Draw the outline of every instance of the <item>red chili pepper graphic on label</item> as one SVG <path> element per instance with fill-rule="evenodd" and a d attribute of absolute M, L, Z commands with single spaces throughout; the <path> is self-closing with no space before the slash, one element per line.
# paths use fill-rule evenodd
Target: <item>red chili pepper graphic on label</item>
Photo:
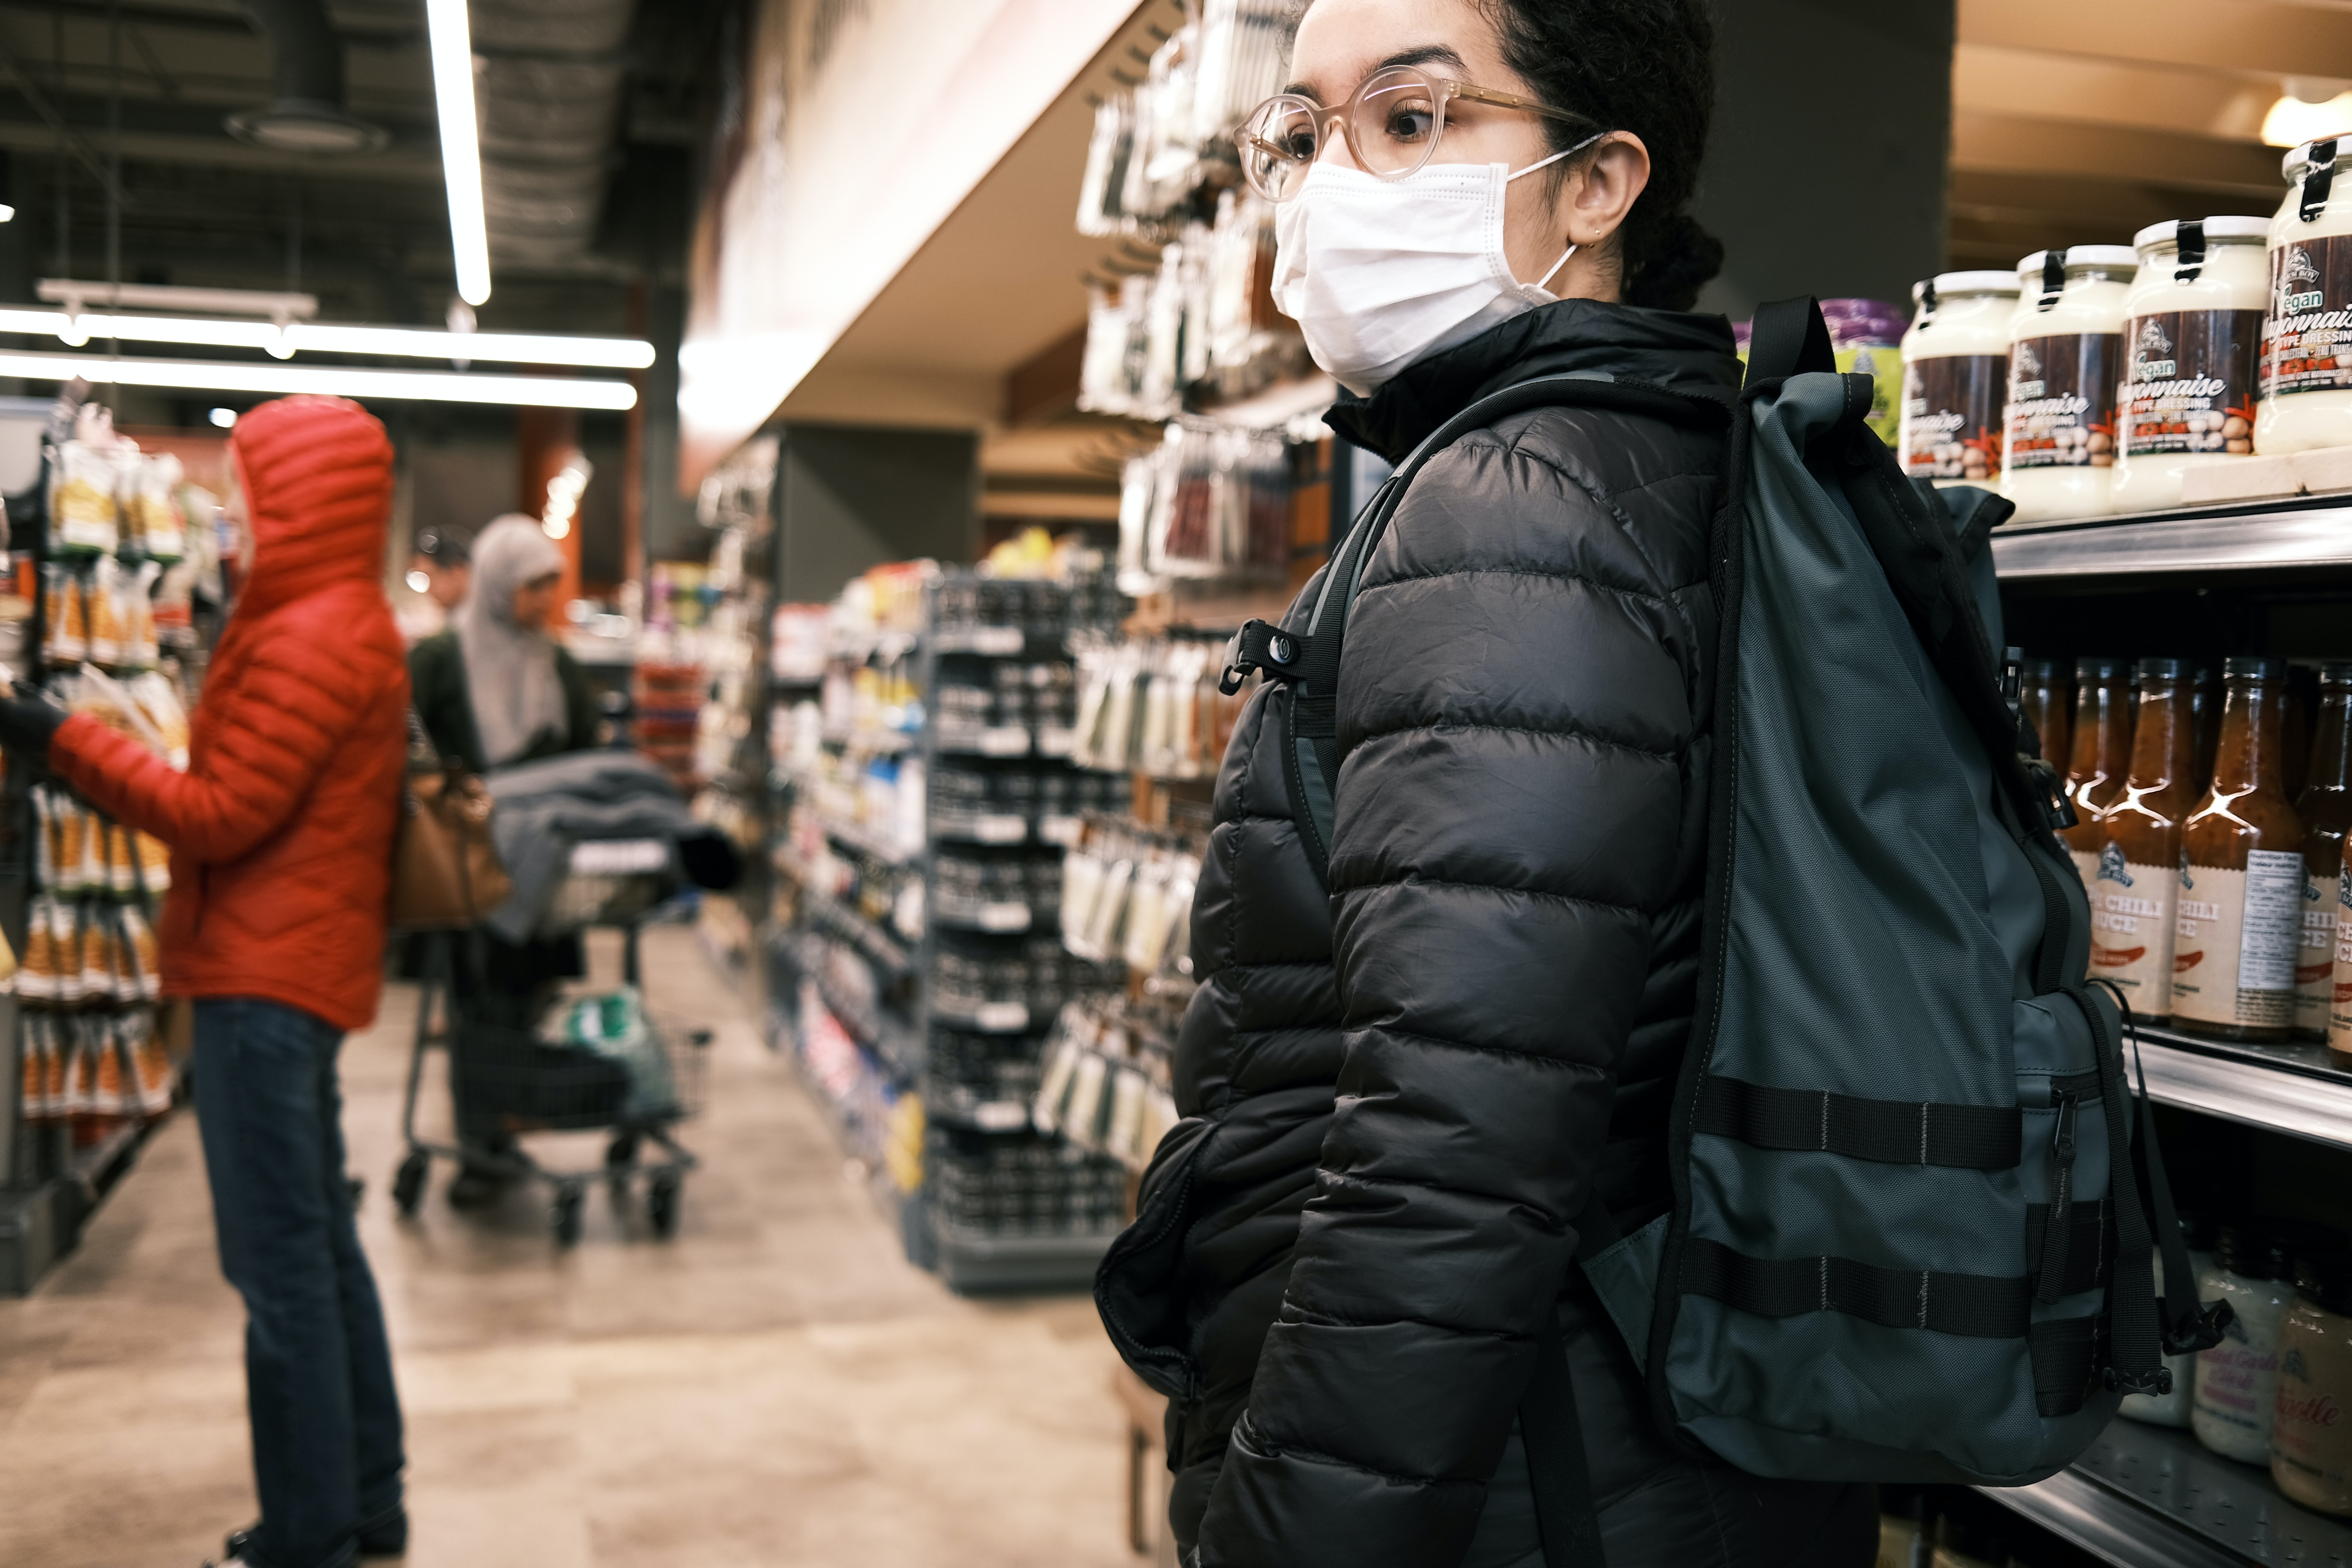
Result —
<path fill-rule="evenodd" d="M 2147 954 L 2147 950 L 2145 946 L 2118 950 L 2094 946 L 2091 954 L 2092 964 L 2095 967 L 2123 967 L 2137 962 Z"/>
<path fill-rule="evenodd" d="M 2176 953 L 2174 966 L 2176 973 L 2184 972 L 2200 963 L 2204 954 L 2201 951 L 2189 953 Z"/>

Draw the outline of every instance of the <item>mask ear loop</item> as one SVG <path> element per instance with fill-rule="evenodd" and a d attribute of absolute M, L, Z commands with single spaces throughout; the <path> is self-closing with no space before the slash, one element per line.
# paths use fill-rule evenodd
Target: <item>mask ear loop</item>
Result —
<path fill-rule="evenodd" d="M 1588 138 L 1584 141 L 1538 161 L 1506 176 L 1506 184 L 1572 155 L 1613 133 L 1604 131 Z M 1571 242 L 1568 248 L 1555 263 L 1533 287 L 1543 289 L 1581 247 Z"/>

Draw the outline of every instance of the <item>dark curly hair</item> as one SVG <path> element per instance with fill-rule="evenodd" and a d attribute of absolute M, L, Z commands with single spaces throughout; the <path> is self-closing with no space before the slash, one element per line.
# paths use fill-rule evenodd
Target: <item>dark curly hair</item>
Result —
<path fill-rule="evenodd" d="M 1707 143 L 1714 99 L 1713 21 L 1705 0 L 1479 0 L 1497 30 L 1506 61 L 1546 103 L 1641 137 L 1652 159 L 1651 179 L 1615 237 L 1625 303 L 1685 310 L 1722 266 L 1725 248 L 1687 213 Z M 1588 127 L 1547 121 L 1554 151 L 1564 150 L 1591 133 Z"/>

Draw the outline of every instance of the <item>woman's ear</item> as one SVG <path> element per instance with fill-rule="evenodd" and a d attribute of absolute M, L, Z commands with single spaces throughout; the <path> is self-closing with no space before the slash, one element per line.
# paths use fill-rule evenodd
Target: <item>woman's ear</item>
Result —
<path fill-rule="evenodd" d="M 1617 132 L 1596 148 L 1580 171 L 1563 183 L 1557 199 L 1559 227 L 1568 242 L 1591 247 L 1604 243 L 1617 232 L 1649 182 L 1652 163 L 1644 142 L 1631 132 Z"/>

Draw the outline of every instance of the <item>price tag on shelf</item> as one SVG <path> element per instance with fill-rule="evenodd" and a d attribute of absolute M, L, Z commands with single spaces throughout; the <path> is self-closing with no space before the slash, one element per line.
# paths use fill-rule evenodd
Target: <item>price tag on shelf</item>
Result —
<path fill-rule="evenodd" d="M 1032 922 L 1032 910 L 1026 903 L 993 902 L 982 905 L 978 910 L 975 922 L 982 931 L 1001 933 L 1025 931 Z"/>
<path fill-rule="evenodd" d="M 973 1024 L 982 1031 L 1003 1033 L 1025 1029 L 1029 1022 L 1029 1011 L 1024 1004 L 1014 1002 L 982 1003 L 973 1012 Z"/>

